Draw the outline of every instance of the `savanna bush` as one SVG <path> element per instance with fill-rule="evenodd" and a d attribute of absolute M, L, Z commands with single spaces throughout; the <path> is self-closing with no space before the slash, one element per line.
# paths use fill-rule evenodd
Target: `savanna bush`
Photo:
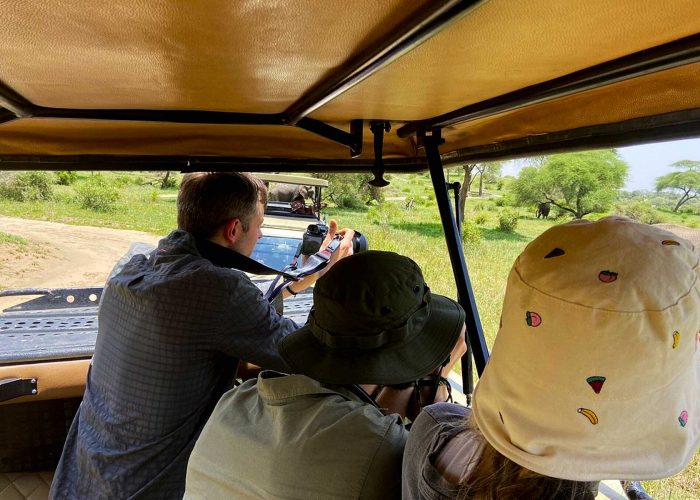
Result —
<path fill-rule="evenodd" d="M 465 220 L 462 224 L 462 240 L 464 244 L 468 246 L 472 246 L 478 244 L 481 240 L 482 235 L 481 230 L 476 223 L 470 220 Z"/>
<path fill-rule="evenodd" d="M 488 216 L 486 213 L 482 212 L 476 212 L 472 218 L 473 222 L 477 225 L 481 225 L 485 224 L 488 220 Z"/>
<path fill-rule="evenodd" d="M 662 219 L 660 215 L 655 209 L 649 201 L 637 201 L 627 204 L 616 206 L 616 212 L 621 215 L 628 217 L 636 221 L 648 224 L 654 224 L 662 222 Z"/>
<path fill-rule="evenodd" d="M 370 222 L 374 224 L 385 225 L 403 221 L 404 213 L 397 204 L 389 202 L 385 202 L 371 207 L 368 211 L 367 216 Z"/>
<path fill-rule="evenodd" d="M 511 209 L 506 208 L 499 214 L 498 221 L 498 227 L 499 231 L 504 232 L 512 232 L 516 229 L 518 222 L 518 215 L 516 211 Z"/>
<path fill-rule="evenodd" d="M 360 198 L 356 196 L 349 194 L 342 194 L 335 197 L 336 205 L 340 208 L 346 208 L 355 209 L 360 208 L 364 206 L 364 204 Z"/>
<path fill-rule="evenodd" d="M 73 184 L 77 179 L 77 172 L 73 171 L 55 171 L 56 180 L 56 184 L 61 185 L 68 186 Z"/>
<path fill-rule="evenodd" d="M 48 200 L 52 198 L 53 192 L 53 178 L 49 173 L 41 171 L 24 172 L 5 180 L 0 186 L 0 197 L 20 202 Z"/>
<path fill-rule="evenodd" d="M 113 209 L 115 203 L 120 197 L 120 192 L 118 188 L 108 182 L 102 176 L 96 176 L 75 187 L 76 194 L 76 198 L 81 207 L 97 211 L 105 212 Z"/>

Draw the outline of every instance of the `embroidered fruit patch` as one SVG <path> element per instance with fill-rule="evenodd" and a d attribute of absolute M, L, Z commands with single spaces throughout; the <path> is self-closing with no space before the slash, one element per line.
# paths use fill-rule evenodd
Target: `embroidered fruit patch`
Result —
<path fill-rule="evenodd" d="M 542 322 L 542 319 L 539 314 L 535 312 L 527 311 L 526 314 L 526 321 L 527 325 L 531 327 L 535 327 L 539 326 Z"/>
<path fill-rule="evenodd" d="M 601 282 L 605 283 L 609 283 L 613 282 L 617 280 L 618 274 L 619 273 L 607 270 L 604 270 L 599 273 L 598 277 Z"/>
<path fill-rule="evenodd" d="M 587 383 L 589 384 L 596 394 L 600 393 L 604 383 L 607 377 L 601 376 L 591 376 L 586 379 Z"/>

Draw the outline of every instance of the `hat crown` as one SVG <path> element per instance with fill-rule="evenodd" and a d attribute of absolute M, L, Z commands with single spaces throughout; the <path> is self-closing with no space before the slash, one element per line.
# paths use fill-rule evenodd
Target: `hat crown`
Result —
<path fill-rule="evenodd" d="M 669 232 L 614 215 L 595 222 L 578 221 L 553 227 L 531 243 L 516 261 L 514 268 L 523 282 L 538 291 L 567 302 L 609 311 L 659 311 L 671 306 L 690 291 L 697 281 L 698 256 L 690 243 Z M 664 283 L 659 287 L 654 287 L 653 283 Z"/>
<path fill-rule="evenodd" d="M 374 336 L 385 330 L 400 327 L 429 300 L 429 292 L 419 268 L 411 259 L 391 252 L 369 251 L 351 256 L 340 261 L 323 277 L 319 280 L 314 289 L 314 321 L 331 335 L 348 336 Z"/>

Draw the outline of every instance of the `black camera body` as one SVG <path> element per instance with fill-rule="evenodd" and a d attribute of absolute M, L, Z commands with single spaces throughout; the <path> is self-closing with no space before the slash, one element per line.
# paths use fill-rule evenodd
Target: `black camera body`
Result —
<path fill-rule="evenodd" d="M 324 223 L 320 222 L 316 224 L 310 224 L 303 235 L 300 254 L 303 255 L 311 255 L 318 252 L 328 232 L 328 226 Z M 368 250 L 368 239 L 356 230 L 352 240 L 353 248 L 353 252 L 357 253 Z M 335 239 L 342 239 L 342 235 L 336 235 Z"/>
<path fill-rule="evenodd" d="M 303 255 L 312 255 L 319 251 L 320 247 L 328 232 L 328 226 L 322 222 L 309 225 L 303 235 L 300 254 Z"/>

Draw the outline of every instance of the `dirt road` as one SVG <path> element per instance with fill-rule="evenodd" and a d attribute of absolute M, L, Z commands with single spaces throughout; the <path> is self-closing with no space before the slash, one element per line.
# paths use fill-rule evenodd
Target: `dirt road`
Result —
<path fill-rule="evenodd" d="M 10 250 L 3 252 L 0 261 L 0 285 L 13 288 L 30 287 L 54 287 L 102 285 L 112 267 L 134 242 L 156 244 L 160 237 L 146 233 L 135 231 L 82 226 L 5 217 L 0 216 L 0 232 L 21 237 L 29 241 L 28 245 L 3 244 Z"/>

